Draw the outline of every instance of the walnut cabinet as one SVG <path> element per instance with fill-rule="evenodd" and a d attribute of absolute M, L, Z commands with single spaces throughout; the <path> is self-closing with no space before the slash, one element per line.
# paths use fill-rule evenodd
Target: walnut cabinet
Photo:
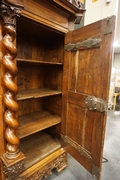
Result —
<path fill-rule="evenodd" d="M 79 0 L 75 1 L 64 0 L 3 0 L 0 5 L 0 98 L 0 167 L 0 180 L 38 180 L 50 176 L 54 167 L 59 172 L 68 166 L 67 157 L 67 151 L 96 178 L 100 180 L 103 148 L 107 110 L 108 97 L 111 67 L 112 57 L 112 45 L 114 33 L 114 27 L 115 17 L 110 17 L 81 28 L 74 30 L 74 23 L 79 23 L 85 11 L 82 6 Z"/>

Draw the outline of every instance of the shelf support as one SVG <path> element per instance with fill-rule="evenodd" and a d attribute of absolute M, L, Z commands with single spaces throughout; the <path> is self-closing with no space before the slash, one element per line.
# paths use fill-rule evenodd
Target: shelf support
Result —
<path fill-rule="evenodd" d="M 15 63 L 15 59 L 17 55 L 17 49 L 15 44 L 16 42 L 16 17 L 19 16 L 23 7 L 22 4 L 15 6 L 7 1 L 3 0 L 0 7 L 0 16 L 1 16 L 3 20 L 2 31 L 3 35 L 2 42 L 2 50 L 3 58 L 2 60 L 4 68 L 3 84 L 4 90 L 3 102 L 5 107 L 4 120 L 6 127 L 5 131 L 6 147 L 6 151 L 2 156 L 1 158 L 3 162 L 4 166 L 4 173 L 6 178 L 10 180 L 15 179 L 16 176 L 23 171 L 24 167 L 23 159 L 25 158 L 24 154 L 19 150 L 19 138 L 17 135 L 17 130 L 19 126 L 18 119 L 17 121 L 16 114 L 19 108 L 18 104 L 16 101 L 16 95 L 18 91 L 18 87 L 14 80 L 17 75 L 17 71 L 18 71 L 17 67 Z"/>

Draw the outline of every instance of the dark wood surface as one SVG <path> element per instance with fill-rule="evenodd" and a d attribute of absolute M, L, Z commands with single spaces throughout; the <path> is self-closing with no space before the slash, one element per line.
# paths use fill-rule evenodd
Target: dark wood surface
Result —
<path fill-rule="evenodd" d="M 21 140 L 20 146 L 20 150 L 24 153 L 26 157 L 25 162 L 25 169 L 26 169 L 38 162 L 55 151 L 61 147 L 60 142 L 59 140 L 55 138 L 50 135 L 45 133 L 42 131 L 40 132 L 25 138 Z"/>

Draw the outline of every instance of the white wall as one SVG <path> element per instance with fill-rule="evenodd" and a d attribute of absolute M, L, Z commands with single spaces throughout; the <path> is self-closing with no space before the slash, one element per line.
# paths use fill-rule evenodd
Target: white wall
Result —
<path fill-rule="evenodd" d="M 111 0 L 111 2 L 110 3 L 106 3 L 106 0 L 99 0 L 93 3 L 92 0 L 86 0 L 86 2 L 85 7 L 86 11 L 84 19 L 84 25 L 86 25 L 94 22 L 107 17 L 114 15 L 116 16 L 116 25 L 117 29 L 116 30 L 116 34 L 115 32 L 116 36 L 115 39 L 119 39 L 120 37 L 120 0 Z M 120 54 L 114 54 L 113 64 L 113 68 L 114 67 L 120 70 Z M 119 13 L 118 10 L 118 6 L 119 8 Z"/>
<path fill-rule="evenodd" d="M 114 53 L 114 58 L 113 67 L 114 67 L 118 70 L 120 70 L 120 53 L 118 54 L 117 52 L 115 55 Z"/>
<path fill-rule="evenodd" d="M 113 15 L 117 15 L 118 4 L 119 0 L 111 0 L 111 2 L 107 4 L 106 1 L 107 0 L 99 0 L 93 3 L 92 0 L 86 0 L 86 8 L 85 6 L 86 11 L 85 16 L 84 25 L 86 25 L 99 20 Z"/>

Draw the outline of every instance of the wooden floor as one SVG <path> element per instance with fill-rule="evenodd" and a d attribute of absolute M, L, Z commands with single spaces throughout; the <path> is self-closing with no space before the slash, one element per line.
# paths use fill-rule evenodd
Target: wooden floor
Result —
<path fill-rule="evenodd" d="M 105 142 L 104 151 L 103 158 L 104 156 L 107 160 L 108 158 L 108 162 L 102 164 L 102 175 L 101 180 L 120 180 L 120 113 L 110 110 L 109 109 L 108 114 L 107 125 Z M 69 164 L 67 168 L 59 174 L 54 171 L 52 176 L 47 179 L 48 180 L 95 180 L 82 166 L 69 155 L 68 164 Z"/>

